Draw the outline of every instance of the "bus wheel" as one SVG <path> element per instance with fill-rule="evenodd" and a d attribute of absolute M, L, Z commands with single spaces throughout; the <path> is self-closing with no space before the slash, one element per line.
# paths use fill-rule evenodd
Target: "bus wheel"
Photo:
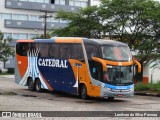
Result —
<path fill-rule="evenodd" d="M 35 89 L 37 92 L 41 92 L 41 90 L 42 92 L 41 83 L 39 79 L 38 78 L 35 82 Z"/>
<path fill-rule="evenodd" d="M 87 99 L 87 90 L 85 85 L 83 85 L 82 84 L 81 89 L 80 95 L 82 99 Z"/>
<path fill-rule="evenodd" d="M 34 91 L 34 84 L 32 78 L 29 78 L 28 81 L 28 88 L 30 91 Z"/>
<path fill-rule="evenodd" d="M 114 100 L 114 97 L 108 97 L 108 100 Z"/>

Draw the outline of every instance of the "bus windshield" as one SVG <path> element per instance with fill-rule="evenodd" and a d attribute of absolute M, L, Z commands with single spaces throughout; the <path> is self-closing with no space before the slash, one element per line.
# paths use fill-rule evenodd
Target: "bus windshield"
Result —
<path fill-rule="evenodd" d="M 123 84 L 121 85 L 132 84 L 133 82 L 133 75 L 134 73 L 133 66 L 108 66 L 107 64 L 107 68 L 108 70 L 104 73 L 103 82 L 110 84 L 116 85 L 120 84 L 118 85 Z"/>
<path fill-rule="evenodd" d="M 111 60 L 116 61 L 131 61 L 132 58 L 129 48 L 125 46 L 115 46 L 103 45 L 102 47 L 101 45 L 103 59 Z"/>

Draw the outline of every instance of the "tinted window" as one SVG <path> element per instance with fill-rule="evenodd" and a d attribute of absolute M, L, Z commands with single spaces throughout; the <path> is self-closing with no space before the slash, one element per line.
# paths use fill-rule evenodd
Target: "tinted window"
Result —
<path fill-rule="evenodd" d="M 29 43 L 17 43 L 16 46 L 16 53 L 21 56 L 27 56 L 27 52 L 29 49 Z"/>
<path fill-rule="evenodd" d="M 59 58 L 59 50 L 60 44 L 56 44 L 52 43 L 49 47 L 49 53 L 48 53 L 50 58 Z"/>
<path fill-rule="evenodd" d="M 48 57 L 49 45 L 49 43 L 39 43 L 38 47 L 40 50 L 40 54 L 39 52 L 40 57 Z"/>
<path fill-rule="evenodd" d="M 80 44 L 73 44 L 73 46 L 72 44 L 73 48 L 72 52 L 73 50 L 73 54 L 72 58 L 75 59 L 82 59 L 83 61 L 84 57 L 83 54 L 82 45 Z"/>
<path fill-rule="evenodd" d="M 92 60 L 90 59 L 94 56 L 95 57 L 99 57 L 100 56 L 99 53 L 98 47 L 94 45 L 90 44 L 85 44 L 85 48 L 87 53 L 88 59 L 88 60 Z"/>
<path fill-rule="evenodd" d="M 72 48 L 71 44 L 61 44 L 60 47 L 60 58 L 67 59 L 71 58 L 72 56 L 72 49 L 70 48 Z"/>

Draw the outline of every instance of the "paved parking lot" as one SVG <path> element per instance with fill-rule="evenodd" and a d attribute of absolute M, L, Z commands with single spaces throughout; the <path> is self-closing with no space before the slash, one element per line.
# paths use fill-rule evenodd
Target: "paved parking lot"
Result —
<path fill-rule="evenodd" d="M 22 86 L 15 83 L 14 82 L 14 76 L 0 76 L 0 111 L 159 111 L 160 109 L 160 99 L 159 97 L 139 96 L 135 96 L 132 98 L 117 98 L 113 101 L 109 101 L 104 99 L 98 99 L 92 98 L 88 100 L 81 100 L 78 96 L 66 94 L 65 93 L 55 92 L 44 91 L 43 93 L 32 92 L 28 90 L 26 86 Z M 135 119 L 133 118 L 115 117 L 112 119 Z M 101 117 L 99 118 L 94 117 L 93 119 L 107 119 Z M 144 118 L 147 119 L 159 119 L 157 118 Z M 65 118 L 64 116 L 64 119 L 74 119 L 72 118 Z M 142 117 L 138 119 L 144 119 Z M 49 119 L 53 119 L 51 118 L 46 118 Z M 60 119 L 58 118 L 53 118 L 56 119 Z M 82 119 L 80 118 L 75 118 L 78 119 Z M 87 119 L 91 119 L 89 118 L 84 118 Z"/>

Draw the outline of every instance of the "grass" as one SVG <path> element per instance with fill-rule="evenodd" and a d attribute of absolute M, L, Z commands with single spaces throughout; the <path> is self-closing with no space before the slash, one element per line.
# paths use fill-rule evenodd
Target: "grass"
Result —
<path fill-rule="evenodd" d="M 0 73 L 0 75 L 14 75 L 14 73 L 10 73 L 4 72 L 6 73 Z"/>
<path fill-rule="evenodd" d="M 160 93 L 160 82 L 156 83 L 150 83 L 146 84 L 140 83 L 135 85 L 135 91 L 137 92 L 142 91 L 146 91 L 153 92 Z"/>

